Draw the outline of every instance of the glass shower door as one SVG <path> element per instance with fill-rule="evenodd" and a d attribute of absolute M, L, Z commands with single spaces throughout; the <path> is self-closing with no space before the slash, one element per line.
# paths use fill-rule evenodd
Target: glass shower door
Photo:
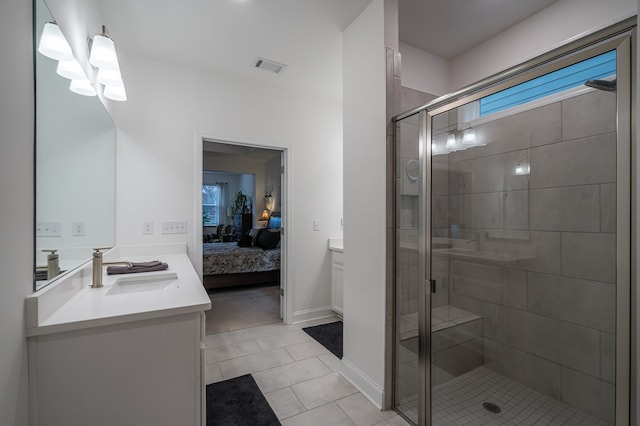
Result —
<path fill-rule="evenodd" d="M 616 337 L 628 323 L 627 308 L 618 303 L 628 294 L 629 223 L 628 219 L 630 174 L 628 130 L 618 130 L 628 122 L 628 74 L 619 67 L 626 62 L 613 48 L 580 57 L 575 62 L 474 101 L 430 111 L 428 121 L 431 149 L 429 161 L 430 180 L 427 276 L 436 283 L 430 299 L 430 417 L 432 425 L 547 424 L 615 425 L 625 405 L 616 405 L 616 391 L 624 388 L 616 363 Z M 549 96 L 545 90 L 532 102 L 531 87 L 551 88 L 562 75 L 578 74 L 579 84 Z M 603 71 L 598 74 L 584 64 L 593 59 Z M 584 68 L 592 81 L 585 85 Z M 601 67 L 603 61 L 614 68 Z"/>
<path fill-rule="evenodd" d="M 425 113 L 423 112 L 406 118 L 396 123 L 396 187 L 395 272 L 395 325 L 394 402 L 396 409 L 411 422 L 417 424 L 421 397 L 424 393 L 421 371 L 425 367 L 420 355 L 420 319 L 425 317 L 426 308 L 424 303 L 420 303 L 423 290 L 420 283 L 424 281 L 424 263 L 419 260 L 424 257 L 424 224 L 419 220 L 424 214 L 426 194 L 422 177 L 422 166 L 423 162 L 420 134 L 424 127 Z"/>

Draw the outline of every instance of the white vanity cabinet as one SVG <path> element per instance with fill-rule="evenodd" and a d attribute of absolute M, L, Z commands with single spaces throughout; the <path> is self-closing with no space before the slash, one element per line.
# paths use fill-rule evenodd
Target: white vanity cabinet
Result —
<path fill-rule="evenodd" d="M 343 274 L 344 270 L 343 255 L 343 244 L 342 239 L 329 239 L 329 247 L 331 259 L 331 309 L 341 317 L 343 314 Z"/>
<path fill-rule="evenodd" d="M 174 425 L 204 425 L 203 400 L 204 379 L 203 374 L 204 357 L 202 336 L 204 327 L 203 313 L 192 313 L 167 317 L 31 337 L 29 343 L 30 387 L 33 418 L 30 425 L 53 426 Z"/>
<path fill-rule="evenodd" d="M 205 400 L 205 318 L 204 311 L 210 308 L 210 301 L 188 258 L 185 247 L 182 253 L 161 252 L 151 256 L 141 256 L 138 250 L 113 252 L 108 260 L 148 261 L 155 258 L 169 264 L 168 271 L 148 273 L 140 282 L 148 284 L 160 281 L 168 274 L 178 279 L 175 285 L 152 291 L 128 288 L 127 292 L 115 292 L 117 285 L 137 285 L 130 279 L 144 274 L 132 274 L 117 276 L 103 275 L 104 288 L 92 289 L 88 286 L 91 275 L 91 265 L 87 266 L 27 298 L 27 329 L 29 356 L 29 392 L 30 426 L 135 426 L 142 425 L 165 426 L 202 426 L 206 425 Z"/>

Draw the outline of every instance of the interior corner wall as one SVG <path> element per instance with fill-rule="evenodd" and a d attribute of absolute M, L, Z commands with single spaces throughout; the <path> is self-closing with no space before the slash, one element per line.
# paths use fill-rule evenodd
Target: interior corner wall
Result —
<path fill-rule="evenodd" d="M 329 237 L 339 230 L 342 211 L 342 105 L 340 101 L 291 90 L 147 57 L 122 50 L 119 54 L 121 68 L 127 82 L 128 100 L 114 106 L 114 115 L 117 129 L 116 238 L 117 245 L 131 245 L 185 242 L 193 265 L 197 265 L 195 241 L 196 229 L 202 225 L 196 218 L 195 176 L 203 164 L 196 164 L 194 148 L 196 136 L 287 150 L 291 162 L 288 166 L 289 184 L 287 235 L 292 244 L 288 248 L 288 292 L 292 292 L 291 320 L 295 322 L 297 313 L 327 312 L 330 301 L 330 266 L 327 242 Z M 187 221 L 188 234 L 161 235 L 161 221 Z M 154 235 L 142 235 L 143 221 L 154 221 Z M 320 221 L 320 231 L 313 231 L 313 218 Z M 265 188 L 257 186 L 258 195 Z"/>
<path fill-rule="evenodd" d="M 4 226 L 0 228 L 0 269 L 2 273 L 0 285 L 0 425 L 26 426 L 28 422 L 28 365 L 24 318 L 24 298 L 33 290 L 33 254 L 34 228 L 33 218 L 34 150 L 33 146 L 34 132 L 33 52 L 32 43 L 32 2 L 23 0 L 3 0 L 0 4 L 0 51 L 4 53 L 0 64 L 0 127 L 2 143 L 0 147 L 0 220 Z"/>
<path fill-rule="evenodd" d="M 555 3 L 476 47 L 451 60 L 451 91 L 457 90 L 482 79 L 517 65 L 562 45 L 571 39 L 593 32 L 635 15 L 638 9 L 637 0 L 560 0 Z"/>
<path fill-rule="evenodd" d="M 450 64 L 447 60 L 404 43 L 400 43 L 399 48 L 402 56 L 401 75 L 401 80 L 402 86 L 432 95 L 441 96 L 451 92 Z"/>
<path fill-rule="evenodd" d="M 342 362 L 342 373 L 360 388 L 366 396 L 379 406 L 383 403 L 385 336 L 385 316 L 386 210 L 386 83 L 384 0 L 373 0 L 370 4 L 343 33 L 343 105 L 344 216 L 344 336 L 344 354 Z"/>

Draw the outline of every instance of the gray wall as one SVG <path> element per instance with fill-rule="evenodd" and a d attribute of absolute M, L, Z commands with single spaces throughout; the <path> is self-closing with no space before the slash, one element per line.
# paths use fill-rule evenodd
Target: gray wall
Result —
<path fill-rule="evenodd" d="M 0 425 L 26 425 L 28 416 L 27 379 L 27 355 L 24 331 L 24 297 L 32 291 L 33 279 L 32 271 L 33 261 L 33 135 L 34 119 L 32 45 L 32 5 L 30 1 L 16 0 L 5 0 L 0 3 L 0 50 L 4 59 L 0 62 L 0 120 L 1 138 L 0 151 L 0 224 L 0 268 L 2 272 L 0 286 Z"/>
<path fill-rule="evenodd" d="M 592 92 L 475 127 L 478 138 L 488 145 L 450 154 L 450 191 L 449 208 L 451 224 L 460 228 L 459 240 L 469 248 L 506 256 L 497 260 L 451 258 L 450 273 L 450 304 L 483 316 L 484 365 L 528 386 L 611 422 L 614 416 L 615 246 L 615 110 L 615 94 L 603 92 Z M 531 159 L 530 175 L 514 175 L 515 164 L 522 159 Z"/>

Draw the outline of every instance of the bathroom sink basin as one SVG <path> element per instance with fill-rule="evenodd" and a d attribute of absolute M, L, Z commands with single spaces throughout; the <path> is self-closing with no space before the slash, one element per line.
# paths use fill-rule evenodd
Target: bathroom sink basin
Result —
<path fill-rule="evenodd" d="M 170 288 L 175 288 L 179 287 L 179 281 L 176 273 L 163 273 L 165 274 L 126 276 L 117 279 L 111 288 L 107 291 L 106 295 L 114 295 L 136 293 L 141 292 L 158 291 Z"/>

